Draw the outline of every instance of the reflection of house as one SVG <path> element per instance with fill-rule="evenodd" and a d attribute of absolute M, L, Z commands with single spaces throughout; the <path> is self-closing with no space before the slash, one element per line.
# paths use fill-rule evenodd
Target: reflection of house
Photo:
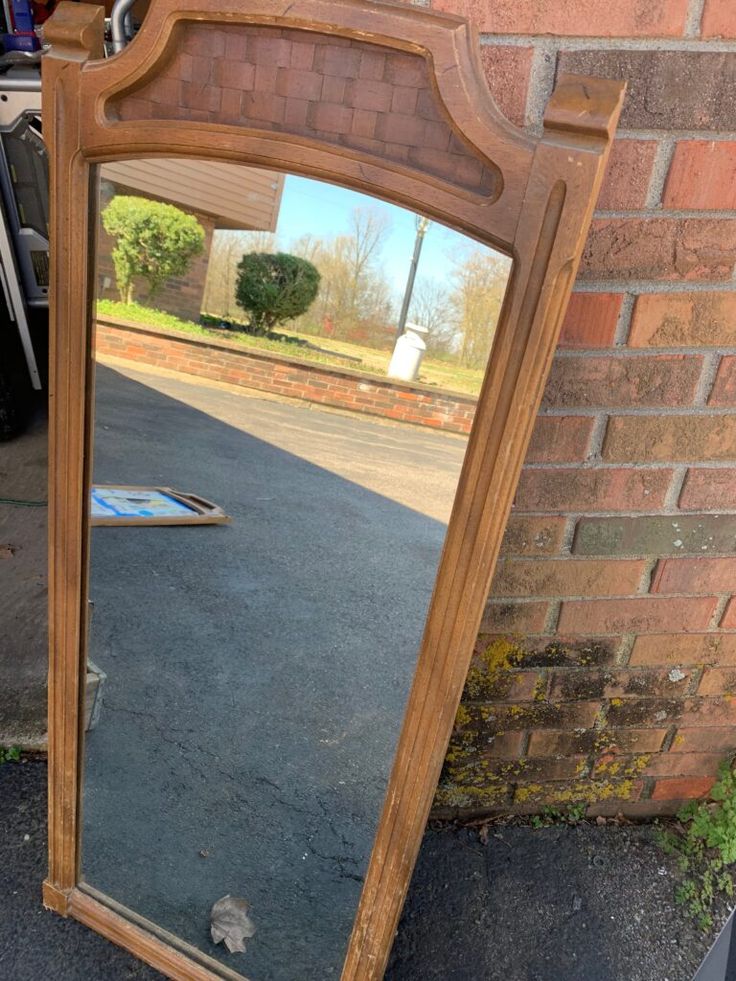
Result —
<path fill-rule="evenodd" d="M 171 203 L 194 215 L 204 227 L 206 236 L 204 253 L 192 262 L 186 277 L 170 279 L 156 296 L 155 306 L 185 319 L 197 319 L 200 313 L 213 231 L 219 229 L 275 231 L 284 180 L 282 175 L 253 168 L 220 162 L 171 159 L 143 159 L 104 164 L 101 169 L 100 208 L 104 207 L 114 194 L 133 194 Z M 101 228 L 97 270 L 98 297 L 118 299 L 111 256 L 112 241 Z M 137 298 L 145 299 L 145 288 L 137 293 Z"/>

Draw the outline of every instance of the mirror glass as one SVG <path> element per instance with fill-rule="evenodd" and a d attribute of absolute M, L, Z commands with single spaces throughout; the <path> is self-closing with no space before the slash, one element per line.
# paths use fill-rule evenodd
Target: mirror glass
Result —
<path fill-rule="evenodd" d="M 233 972 L 256 981 L 339 978 L 380 814 L 470 426 L 510 268 L 509 259 L 421 215 L 339 186 L 232 164 L 158 159 L 108 163 L 100 169 L 95 280 L 95 412 L 82 856 L 83 881 Z"/>

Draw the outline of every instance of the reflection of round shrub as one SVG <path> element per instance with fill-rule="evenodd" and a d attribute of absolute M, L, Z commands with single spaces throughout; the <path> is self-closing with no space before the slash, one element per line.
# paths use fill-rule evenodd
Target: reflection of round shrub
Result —
<path fill-rule="evenodd" d="M 317 296 L 321 277 L 316 267 L 307 260 L 288 254 L 248 253 L 239 261 L 235 296 L 236 302 L 248 314 L 253 334 L 267 335 L 274 326 L 293 319 L 306 312 Z"/>

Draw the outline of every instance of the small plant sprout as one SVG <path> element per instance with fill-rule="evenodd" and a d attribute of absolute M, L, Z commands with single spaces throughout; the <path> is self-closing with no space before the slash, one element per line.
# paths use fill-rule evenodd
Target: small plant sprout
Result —
<path fill-rule="evenodd" d="M 734 896 L 734 884 L 730 868 L 736 861 L 736 776 L 733 770 L 733 761 L 721 763 L 717 781 L 711 789 L 709 800 L 691 801 L 678 812 L 678 818 L 682 826 L 680 830 L 664 829 L 659 834 L 660 845 L 667 853 L 676 856 L 680 870 L 687 876 L 676 892 L 676 900 L 687 907 L 702 929 L 707 930 L 712 927 L 711 909 L 717 896 L 724 895 L 730 898 Z"/>

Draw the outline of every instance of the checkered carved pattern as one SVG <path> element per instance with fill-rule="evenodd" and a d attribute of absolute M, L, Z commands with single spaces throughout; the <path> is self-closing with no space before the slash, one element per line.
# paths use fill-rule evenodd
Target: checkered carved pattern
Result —
<path fill-rule="evenodd" d="M 121 119 L 175 119 L 234 125 L 301 136 L 358 151 L 405 166 L 485 197 L 495 197 L 500 190 L 500 175 L 493 164 L 477 155 L 453 130 L 432 87 L 426 62 L 418 55 L 392 50 L 367 43 L 317 33 L 251 26 L 187 24 L 174 45 L 174 54 L 163 72 L 146 85 L 119 98 L 109 107 Z"/>

